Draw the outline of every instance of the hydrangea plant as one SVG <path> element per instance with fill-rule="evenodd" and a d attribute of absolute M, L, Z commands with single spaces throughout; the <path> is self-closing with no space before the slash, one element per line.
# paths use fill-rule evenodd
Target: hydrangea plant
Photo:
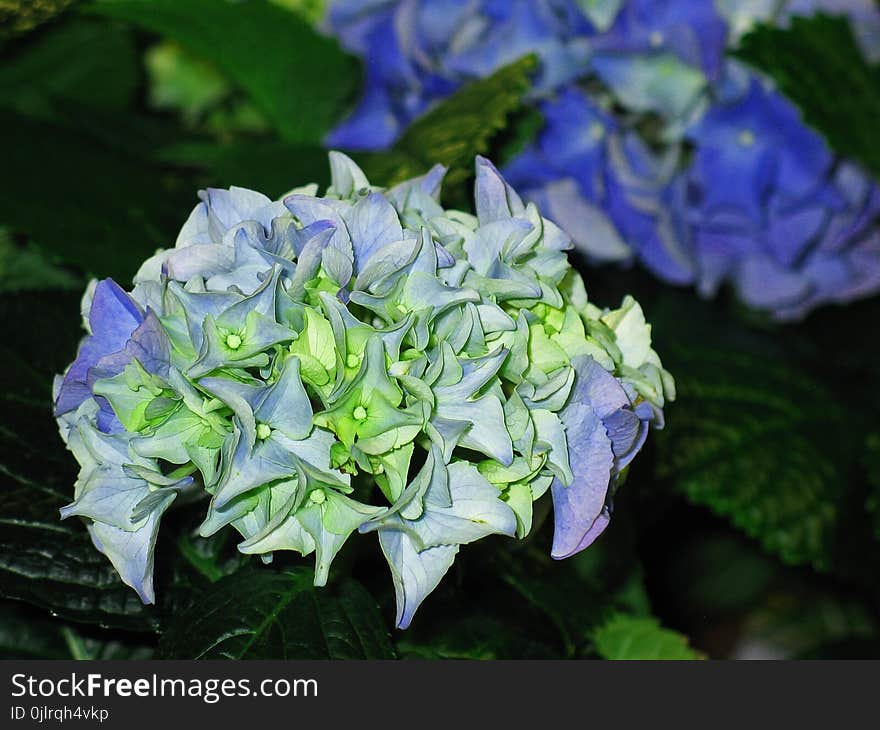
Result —
<path fill-rule="evenodd" d="M 331 152 L 332 184 L 321 197 L 312 184 L 275 201 L 245 188 L 205 191 L 171 249 L 159 251 L 140 267 L 130 294 L 110 279 L 92 283 L 82 301 L 86 335 L 75 360 L 56 380 L 54 408 L 62 436 L 81 466 L 73 500 L 61 515 L 84 517 L 93 540 L 144 602 L 153 602 L 153 551 L 162 515 L 177 499 L 205 496 L 204 537 L 229 527 L 241 534 L 240 551 L 270 561 L 277 550 L 315 555 L 315 585 L 324 585 L 334 558 L 352 533 L 375 534 L 392 573 L 397 599 L 397 625 L 403 629 L 452 564 L 460 546 L 493 534 L 523 537 L 531 531 L 534 501 L 549 493 L 555 517 L 552 557 L 565 558 L 587 547 L 607 527 L 616 480 L 640 449 L 651 425 L 662 426 L 662 407 L 674 394 L 674 383 L 651 346 L 650 328 L 637 302 L 627 297 L 619 309 L 601 309 L 588 300 L 582 280 L 567 261 L 570 238 L 517 195 L 488 160 L 476 159 L 475 214 L 445 209 L 438 203 L 443 167 L 387 190 L 372 186 L 349 157 Z"/>
<path fill-rule="evenodd" d="M 667 283 L 695 285 L 703 295 L 713 296 L 723 283 L 730 283 L 743 303 L 782 319 L 797 319 L 823 303 L 848 301 L 880 290 L 880 190 L 858 165 L 835 157 L 819 134 L 805 126 L 793 104 L 740 64 L 730 61 L 711 93 L 711 103 L 697 119 L 685 127 L 681 144 L 666 146 L 661 153 L 648 147 L 638 133 L 604 110 L 582 89 L 568 88 L 542 106 L 547 123 L 536 140 L 506 170 L 511 182 L 572 235 L 578 248 L 597 261 L 626 261 L 634 256 Z"/>
<path fill-rule="evenodd" d="M 531 100 L 546 120 L 536 139 L 504 169 L 513 185 L 571 235 L 577 247 L 595 262 L 639 261 L 666 282 L 695 286 L 707 296 L 728 282 L 744 303 L 780 319 L 798 318 L 823 303 L 843 302 L 880 291 L 880 189 L 860 167 L 834 155 L 820 135 L 805 126 L 793 105 L 761 77 L 724 56 L 755 22 L 788 23 L 793 15 L 820 10 L 849 17 L 868 55 L 876 55 L 880 12 L 872 0 L 671 0 L 661 3 L 651 0 L 545 0 L 507 2 L 442 0 L 335 0 L 330 7 L 327 26 L 349 50 L 368 58 L 366 90 L 357 109 L 330 135 L 335 144 L 354 149 L 377 149 L 389 145 L 411 120 L 457 87 L 529 52 L 541 61 Z"/>

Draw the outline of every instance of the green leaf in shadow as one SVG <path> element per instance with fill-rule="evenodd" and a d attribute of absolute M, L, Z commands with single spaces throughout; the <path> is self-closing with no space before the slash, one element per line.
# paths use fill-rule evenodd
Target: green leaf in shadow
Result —
<path fill-rule="evenodd" d="M 374 600 L 359 584 L 349 579 L 330 587 L 315 589 L 312 584 L 313 571 L 304 568 L 281 572 L 263 567 L 255 569 L 243 569 L 214 583 L 209 591 L 170 624 L 162 638 L 159 651 L 162 658 L 214 659 L 390 659 L 395 657 L 387 628 Z"/>

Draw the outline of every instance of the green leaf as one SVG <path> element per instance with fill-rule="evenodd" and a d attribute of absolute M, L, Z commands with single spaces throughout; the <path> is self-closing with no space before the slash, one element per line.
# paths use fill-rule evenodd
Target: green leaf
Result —
<path fill-rule="evenodd" d="M 60 372 L 73 356 L 79 336 L 79 297 L 61 293 L 26 293 L 0 296 L 0 319 L 9 325 L 0 345 L 0 461 L 0 596 L 30 602 L 66 619 L 136 630 L 149 630 L 155 628 L 156 610 L 144 606 L 133 591 L 122 583 L 109 561 L 94 548 L 83 525 L 74 520 L 60 522 L 59 508 L 70 501 L 76 472 L 74 459 L 64 449 L 51 413 L 51 385 L 53 373 Z"/>
<path fill-rule="evenodd" d="M 242 570 L 213 584 L 212 589 L 170 624 L 160 643 L 160 655 L 165 658 L 210 659 L 386 659 L 395 657 L 388 632 L 374 600 L 360 585 L 351 580 L 342 581 L 338 586 L 316 589 L 312 585 L 312 571 L 304 568 L 278 573 L 265 566 L 254 570 Z"/>
<path fill-rule="evenodd" d="M 877 121 L 880 117 L 880 66 L 870 66 L 861 53 L 846 18 L 818 14 L 812 17 L 794 17 L 789 28 L 783 29 L 762 25 L 743 37 L 734 55 L 771 76 L 782 92 L 800 106 L 806 122 L 821 132 L 835 151 L 859 161 L 876 174 L 880 174 L 880 147 L 876 143 Z"/>
<path fill-rule="evenodd" d="M 450 167 L 445 183 L 451 187 L 467 178 L 471 173 L 475 155 L 486 153 L 493 137 L 506 126 L 509 116 L 521 106 L 523 95 L 529 87 L 531 74 L 536 67 L 536 59 L 531 54 L 503 67 L 487 78 L 473 81 L 434 107 L 410 125 L 390 151 L 380 154 L 357 154 L 357 159 L 370 179 L 377 184 L 392 185 L 411 177 L 422 174 L 435 164 L 440 163 Z"/>
<path fill-rule="evenodd" d="M 498 136 L 493 147 L 497 147 L 496 158 L 496 164 L 503 165 L 519 156 L 535 139 L 544 125 L 545 119 L 539 110 L 531 107 L 521 107 L 512 114 L 506 127 Z"/>
<path fill-rule="evenodd" d="M 117 640 L 106 636 L 91 636 L 85 635 L 69 626 L 62 626 L 60 630 L 65 641 L 71 658 L 77 660 L 145 660 L 153 658 L 154 650 L 152 646 L 143 644 Z"/>
<path fill-rule="evenodd" d="M 456 659 L 479 660 L 512 659 L 547 659 L 558 658 L 558 651 L 541 642 L 534 630 L 523 631 L 523 626 L 514 620 L 505 620 L 500 617 L 502 610 L 488 611 L 484 609 L 469 615 L 455 616 L 439 630 L 432 631 L 429 636 L 420 638 L 418 634 L 411 629 L 401 634 L 397 642 L 398 651 L 402 659 Z"/>
<path fill-rule="evenodd" d="M 0 105 L 28 115 L 51 120 L 53 111 L 48 99 L 61 99 L 98 109 L 125 109 L 133 103 L 136 97 L 140 74 L 136 47 L 132 32 L 122 28 L 109 28 L 107 23 L 94 19 L 76 19 L 50 28 L 22 48 L 16 48 L 14 53 L 7 52 L 0 57 Z"/>
<path fill-rule="evenodd" d="M 79 625 L 75 626 L 50 617 L 42 612 L 24 604 L 10 601 L 1 601 L 0 606 L 0 659 L 98 659 L 102 660 L 119 659 L 151 659 L 154 648 L 142 642 L 144 634 L 129 634 Z"/>
<path fill-rule="evenodd" d="M 551 561 L 546 546 L 539 548 L 533 545 L 530 549 L 499 552 L 496 558 L 501 578 L 518 594 L 518 598 L 533 608 L 555 627 L 562 641 L 565 656 L 571 658 L 584 655 L 591 640 L 592 631 L 611 614 L 619 612 L 650 614 L 641 567 L 635 551 L 635 537 L 626 510 L 618 510 L 610 527 L 599 541 L 586 550 L 564 561 Z"/>
<path fill-rule="evenodd" d="M 49 289 L 82 290 L 86 284 L 81 278 L 60 266 L 35 245 L 29 242 L 22 244 L 13 240 L 7 229 L 0 227 L 0 293 L 28 290 Z"/>
<path fill-rule="evenodd" d="M 31 616 L 32 609 L 21 604 L 5 601 L 0 604 L 0 659 L 6 660 L 15 659 L 70 659 L 70 654 L 58 623 L 43 616 Z"/>
<path fill-rule="evenodd" d="M 7 0 L 0 5 L 0 42 L 28 32 L 62 13 L 69 7 L 79 0 L 41 0 L 37 2 L 30 0 Z"/>
<path fill-rule="evenodd" d="M 188 211 L 196 201 L 195 187 L 187 178 L 180 175 L 169 177 L 165 170 L 70 129 L 44 123 L 0 109 L 0 135 L 4 142 L 3 165 L 0 177 L 0 221 L 14 231 L 26 232 L 34 243 L 48 253 L 76 264 L 89 274 L 113 277 L 124 283 L 132 277 L 140 263 L 159 247 L 171 245 Z"/>
<path fill-rule="evenodd" d="M 785 561 L 827 570 L 833 563 L 842 521 L 844 498 L 853 483 L 854 441 L 847 434 L 859 432 L 859 412 L 846 408 L 821 382 L 806 373 L 804 360 L 787 355 L 783 338 L 745 330 L 730 319 L 712 318 L 693 305 L 683 312 L 684 301 L 677 301 L 671 309 L 653 308 L 657 349 L 676 378 L 678 398 L 667 410 L 667 428 L 657 433 L 658 453 L 657 473 L 692 502 L 710 507 Z M 686 330 L 674 322 L 688 322 Z"/>
<path fill-rule="evenodd" d="M 224 530 L 208 538 L 197 537 L 190 533 L 186 533 L 180 536 L 177 541 L 177 546 L 181 556 L 186 562 L 188 566 L 194 569 L 201 576 L 213 583 L 228 575 L 232 574 L 245 565 L 250 556 L 244 555 L 237 550 L 233 544 L 236 538 L 231 530 Z"/>
<path fill-rule="evenodd" d="M 151 106 L 161 109 L 178 109 L 186 122 L 193 123 L 218 104 L 230 93 L 230 82 L 212 64 L 187 52 L 176 43 L 169 41 L 160 41 L 147 51 L 144 58 L 146 70 L 149 78 L 149 94 Z"/>
<path fill-rule="evenodd" d="M 661 627 L 655 619 L 618 614 L 611 618 L 594 632 L 593 637 L 596 650 L 601 657 L 608 660 L 692 660 L 704 658 L 699 653 L 689 646 L 687 638 L 675 631 Z"/>
<path fill-rule="evenodd" d="M 158 158 L 174 165 L 204 169 L 207 173 L 207 186 L 227 188 L 232 185 L 259 190 L 273 199 L 287 192 L 294 186 L 314 182 L 324 186 L 329 185 L 329 169 L 326 149 L 312 145 L 296 145 L 274 140 L 247 138 L 241 138 L 228 142 L 181 142 L 159 150 Z"/>
<path fill-rule="evenodd" d="M 316 24 L 320 22 L 326 11 L 329 0 L 270 0 L 272 3 L 292 12 L 296 13 L 311 23 Z"/>
<path fill-rule="evenodd" d="M 208 0 L 96 0 L 85 6 L 86 11 L 132 23 L 175 41 L 185 48 L 212 63 L 248 94 L 285 140 L 297 143 L 320 143 L 353 95 L 358 82 L 358 63 L 341 50 L 334 40 L 321 36 L 303 19 L 296 14 L 262 0 L 237 3 Z"/>
<path fill-rule="evenodd" d="M 0 596 L 26 601 L 46 609 L 68 620 L 136 630 L 153 630 L 156 626 L 155 610 L 142 604 L 135 593 L 123 584 L 107 559 L 96 550 L 82 524 L 60 525 L 57 516 L 59 507 L 68 502 L 59 492 L 36 482 L 28 482 L 23 475 L 7 471 L 5 467 L 0 471 L 4 482 L 20 482 L 19 488 L 1 487 L 3 505 L 0 520 Z M 46 459 L 50 466 L 54 460 Z"/>

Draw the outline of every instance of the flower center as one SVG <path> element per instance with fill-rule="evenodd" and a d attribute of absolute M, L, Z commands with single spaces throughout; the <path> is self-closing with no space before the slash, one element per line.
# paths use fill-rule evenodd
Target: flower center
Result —
<path fill-rule="evenodd" d="M 322 489 L 314 489 L 309 495 L 309 499 L 314 503 L 319 505 L 325 502 L 326 496 Z"/>
<path fill-rule="evenodd" d="M 237 350 L 241 346 L 242 342 L 241 338 L 238 334 L 232 333 L 226 336 L 226 344 L 229 349 L 233 350 Z"/>
<path fill-rule="evenodd" d="M 358 406 L 354 409 L 353 414 L 354 419 L 358 421 L 362 421 L 366 419 L 367 415 L 366 409 L 362 406 Z"/>
<path fill-rule="evenodd" d="M 262 423 L 258 423 L 256 427 L 256 434 L 258 439 L 263 440 L 267 439 L 271 434 L 271 428 L 268 424 Z"/>
<path fill-rule="evenodd" d="M 743 129 L 738 136 L 738 141 L 741 146 L 746 147 L 751 147 L 755 142 L 755 136 L 753 132 L 749 129 Z"/>

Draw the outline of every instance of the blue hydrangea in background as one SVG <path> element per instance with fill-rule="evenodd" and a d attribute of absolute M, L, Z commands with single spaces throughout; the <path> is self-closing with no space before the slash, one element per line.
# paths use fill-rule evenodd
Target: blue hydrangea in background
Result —
<path fill-rule="evenodd" d="M 577 77 L 590 54 L 586 40 L 595 30 L 573 0 L 479 0 L 429 0 L 425 2 L 399 2 L 395 0 L 348 0 L 331 4 L 328 15 L 329 26 L 346 48 L 368 59 L 364 96 L 353 115 L 331 133 L 328 144 L 353 149 L 378 150 L 391 144 L 414 118 L 469 80 L 482 77 L 528 53 L 538 53 L 543 63 L 535 84 L 536 93 L 549 92 Z"/>
<path fill-rule="evenodd" d="M 366 91 L 358 108 L 331 136 L 332 143 L 352 149 L 378 149 L 389 146 L 411 120 L 467 81 L 484 76 L 524 54 L 535 53 L 542 63 L 532 99 L 546 119 L 537 139 L 505 169 L 512 182 L 570 234 L 580 250 L 594 262 L 625 262 L 635 259 L 669 283 L 696 286 L 703 295 L 712 295 L 724 284 L 731 284 L 743 302 L 781 319 L 797 318 L 823 303 L 848 301 L 880 290 L 880 234 L 877 230 L 878 194 L 874 182 L 855 165 L 834 156 L 821 137 L 802 122 L 796 109 L 762 78 L 724 57 L 727 51 L 756 21 L 787 23 L 792 15 L 820 10 L 849 16 L 867 56 L 877 57 L 880 13 L 868 0 L 797 1 L 721 0 L 717 2 L 614 0 L 586 3 L 546 0 L 535 2 L 422 2 L 337 0 L 330 8 L 327 24 L 347 48 L 368 59 Z"/>
<path fill-rule="evenodd" d="M 880 232 L 875 223 L 880 210 L 880 190 L 854 165 L 835 159 L 820 136 L 804 125 L 793 105 L 754 76 L 738 74 L 738 69 L 731 68 L 731 75 L 742 77 L 725 88 L 705 115 L 688 130 L 687 138 L 695 151 L 691 165 L 674 184 L 681 187 L 682 206 L 676 210 L 694 262 L 693 277 L 702 293 L 713 294 L 723 280 L 731 280 L 743 301 L 756 308 L 771 310 L 781 317 L 799 317 L 813 307 L 826 302 L 842 302 L 880 290 Z"/>

